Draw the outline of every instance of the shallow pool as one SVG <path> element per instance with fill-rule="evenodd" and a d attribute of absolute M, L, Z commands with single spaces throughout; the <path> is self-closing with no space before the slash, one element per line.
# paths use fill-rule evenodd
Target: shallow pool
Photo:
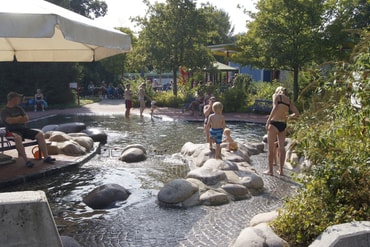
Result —
<path fill-rule="evenodd" d="M 187 162 L 179 153 L 182 147 L 186 142 L 201 143 L 206 142 L 202 122 L 188 122 L 166 121 L 159 119 L 141 118 L 136 115 L 127 120 L 122 116 L 105 116 L 77 115 L 75 116 L 58 116 L 29 123 L 30 127 L 39 128 L 49 124 L 57 124 L 69 122 L 83 122 L 90 128 L 99 128 L 104 130 L 108 136 L 107 144 L 101 147 L 101 152 L 79 168 L 64 173 L 11 188 L 7 188 L 6 191 L 27 190 L 41 190 L 45 191 L 60 231 L 69 233 L 83 224 L 84 231 L 92 231 L 86 221 L 97 220 L 107 217 L 114 218 L 118 211 L 133 207 L 138 208 L 149 203 L 154 203 L 158 191 L 166 183 L 176 178 L 184 178 L 189 170 Z M 117 204 L 117 208 L 109 210 L 93 210 L 87 207 L 82 201 L 82 197 L 97 186 L 107 183 L 117 183 L 129 190 L 132 194 L 125 203 Z M 231 129 L 233 138 L 242 143 L 249 141 L 261 141 L 265 131 L 263 125 L 238 122 L 227 123 L 227 127 Z M 143 162 L 130 164 L 119 161 L 120 150 L 130 144 L 142 144 L 148 150 L 148 159 Z"/>

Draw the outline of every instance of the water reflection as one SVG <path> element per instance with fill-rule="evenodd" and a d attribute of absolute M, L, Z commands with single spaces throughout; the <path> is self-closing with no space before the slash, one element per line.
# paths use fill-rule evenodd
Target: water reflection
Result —
<path fill-rule="evenodd" d="M 106 116 L 76 115 L 74 116 L 57 116 L 30 123 L 30 127 L 39 128 L 49 124 L 58 124 L 70 122 L 83 122 L 89 127 L 103 129 L 108 135 L 108 143 L 102 147 L 102 152 L 81 167 L 52 177 L 39 180 L 11 188 L 7 188 L 6 191 L 27 190 L 41 190 L 45 191 L 57 223 L 62 228 L 68 226 L 69 231 L 85 220 L 103 217 L 107 214 L 114 215 L 114 210 L 93 210 L 87 207 L 82 201 L 82 197 L 97 186 L 107 183 L 116 183 L 126 188 L 132 193 L 126 202 L 119 204 L 120 208 L 137 207 L 153 202 L 160 188 L 166 183 L 176 178 L 182 178 L 188 173 L 189 169 L 186 161 L 178 154 L 183 144 L 190 141 L 194 143 L 204 143 L 205 137 L 201 122 L 183 122 L 154 120 L 132 116 L 129 120 L 119 116 Z M 262 125 L 243 123 L 226 123 L 232 131 L 232 137 L 238 142 L 255 141 L 260 141 L 265 131 Z M 118 160 L 122 148 L 130 144 L 141 144 L 147 148 L 148 158 L 145 162 L 127 164 Z"/>

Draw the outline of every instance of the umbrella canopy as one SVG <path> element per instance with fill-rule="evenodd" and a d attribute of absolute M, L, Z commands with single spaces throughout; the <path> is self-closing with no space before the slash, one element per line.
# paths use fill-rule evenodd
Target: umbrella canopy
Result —
<path fill-rule="evenodd" d="M 131 44 L 130 36 L 114 29 L 110 29 L 99 26 L 92 20 L 68 10 L 42 0 L 0 0 L 0 61 L 12 61 L 15 59 L 21 62 L 88 62 L 95 61 L 118 54 L 129 51 Z"/>
<path fill-rule="evenodd" d="M 240 69 L 233 67 L 230 66 L 216 61 L 216 62 L 213 63 L 213 69 L 215 69 L 219 71 L 237 71 Z"/>

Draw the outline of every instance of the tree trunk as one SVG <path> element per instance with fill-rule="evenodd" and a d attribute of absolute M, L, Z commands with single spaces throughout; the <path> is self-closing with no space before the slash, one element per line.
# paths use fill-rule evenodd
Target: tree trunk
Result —
<path fill-rule="evenodd" d="M 299 89 L 298 80 L 299 68 L 300 67 L 296 66 L 294 68 L 294 74 L 293 91 L 293 99 L 295 102 L 298 98 Z"/>

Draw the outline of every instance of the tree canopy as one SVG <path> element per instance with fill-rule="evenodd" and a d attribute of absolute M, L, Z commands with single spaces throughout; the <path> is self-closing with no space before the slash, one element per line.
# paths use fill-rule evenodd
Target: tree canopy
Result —
<path fill-rule="evenodd" d="M 320 38 L 318 31 L 322 25 L 321 17 L 324 10 L 323 5 L 324 1 L 310 0 L 260 0 L 255 7 L 259 12 L 251 14 L 252 21 L 247 24 L 249 30 L 246 35 L 242 37 L 239 43 L 243 51 L 236 60 L 245 65 L 249 64 L 265 68 L 294 70 L 294 99 L 298 98 L 298 73 L 302 66 L 313 59 L 315 47 L 315 41 Z"/>
<path fill-rule="evenodd" d="M 235 56 L 234 60 L 244 65 L 252 65 L 256 67 L 263 68 L 294 71 L 294 99 L 297 99 L 299 91 L 298 78 L 299 71 L 305 66 L 314 63 L 320 64 L 329 61 L 348 60 L 352 48 L 359 42 L 361 30 L 369 26 L 369 21 L 370 3 L 366 0 L 338 0 L 340 1 L 326 0 L 261 0 L 256 5 L 257 13 L 248 12 L 252 20 L 247 23 L 248 32 L 238 40 L 238 44 L 243 50 L 243 52 Z"/>
<path fill-rule="evenodd" d="M 180 66 L 188 68 L 202 68 L 210 64 L 212 57 L 205 45 L 207 28 L 205 17 L 203 13 L 197 10 L 196 5 L 193 1 L 187 0 L 167 0 L 166 3 L 156 3 L 152 6 L 147 0 L 143 2 L 148 6 L 147 14 L 143 17 L 136 17 L 135 20 L 142 28 L 137 45 L 133 51 L 132 57 L 136 63 L 144 67 L 153 69 L 158 72 L 173 71 L 174 85 L 173 92 L 177 96 L 177 72 Z"/>

